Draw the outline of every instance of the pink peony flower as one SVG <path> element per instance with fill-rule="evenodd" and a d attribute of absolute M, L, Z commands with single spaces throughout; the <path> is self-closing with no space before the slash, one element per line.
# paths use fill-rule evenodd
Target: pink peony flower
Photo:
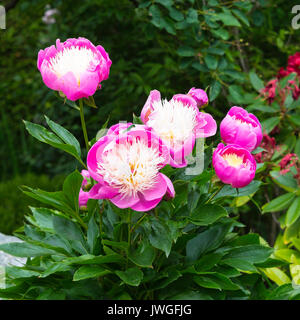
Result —
<path fill-rule="evenodd" d="M 223 183 L 228 184 L 235 188 L 241 188 L 246 186 L 255 178 L 256 164 L 254 158 L 248 150 L 238 145 L 234 145 L 232 144 L 225 146 L 221 143 L 219 143 L 213 154 L 213 166 L 215 170 L 216 174 Z"/>
<path fill-rule="evenodd" d="M 79 206 L 82 210 L 83 209 L 87 207 L 87 203 L 89 199 L 89 192 L 83 190 L 89 185 L 89 184 L 88 180 L 90 179 L 90 175 L 88 171 L 86 170 L 82 170 L 81 173 L 84 179 L 83 179 L 81 188 L 79 194 Z"/>
<path fill-rule="evenodd" d="M 51 89 L 62 92 L 70 100 L 74 101 L 81 98 L 86 98 L 93 95 L 102 81 L 108 78 L 111 62 L 107 53 L 101 45 L 95 46 L 87 39 L 83 38 L 71 38 L 62 43 L 57 38 L 56 43 L 56 47 L 53 45 L 44 50 L 40 50 L 38 54 L 37 66 L 42 76 L 44 83 Z"/>
<path fill-rule="evenodd" d="M 165 100 L 161 100 L 160 91 L 152 90 L 141 112 L 141 120 L 162 139 L 165 145 L 167 145 L 170 153 L 170 160 L 169 164 L 174 167 L 185 167 L 187 164 L 185 157 L 191 154 L 197 138 L 213 136 L 216 132 L 217 128 L 216 122 L 210 114 L 201 112 L 198 109 L 196 100 L 189 95 L 181 94 L 174 95 L 170 101 Z"/>
<path fill-rule="evenodd" d="M 226 116 L 222 121 L 220 125 L 220 129 L 221 137 L 226 144 L 236 144 L 241 146 L 251 151 L 258 147 L 261 142 L 262 138 L 262 130 L 261 125 L 259 121 L 256 116 L 247 112 L 244 108 L 233 106 L 229 111 Z"/>
<path fill-rule="evenodd" d="M 190 89 L 187 95 L 190 95 L 196 102 L 198 107 L 200 107 L 206 105 L 208 102 L 208 97 L 205 91 L 201 89 L 195 89 L 194 87 Z"/>
<path fill-rule="evenodd" d="M 170 179 L 158 171 L 168 163 L 169 152 L 167 148 L 157 136 L 153 132 L 142 125 L 138 125 L 128 131 L 124 132 L 122 124 L 118 124 L 109 129 L 110 134 L 103 137 L 91 147 L 87 157 L 87 164 L 90 176 L 99 183 L 92 187 L 89 193 L 90 197 L 96 199 L 108 199 L 114 204 L 120 208 L 130 208 L 137 211 L 147 211 L 157 206 L 164 196 L 170 197 L 174 197 L 175 193 L 173 185 Z"/>

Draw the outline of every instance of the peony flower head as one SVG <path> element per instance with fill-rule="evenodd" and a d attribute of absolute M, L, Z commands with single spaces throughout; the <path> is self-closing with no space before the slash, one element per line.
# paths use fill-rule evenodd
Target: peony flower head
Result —
<path fill-rule="evenodd" d="M 190 95 L 196 102 L 198 107 L 201 107 L 207 104 L 208 102 L 208 97 L 205 91 L 201 89 L 197 89 L 193 87 L 193 88 L 190 89 L 187 95 Z"/>
<path fill-rule="evenodd" d="M 152 90 L 145 104 L 141 113 L 141 120 L 158 135 L 167 146 L 168 146 L 170 154 L 170 164 L 174 167 L 183 167 L 187 165 L 185 157 L 191 154 L 197 138 L 213 136 L 216 132 L 217 126 L 215 121 L 212 116 L 207 113 L 199 112 L 196 100 L 189 95 L 180 94 L 174 95 L 170 101 L 161 99 L 160 91 Z"/>
<path fill-rule="evenodd" d="M 251 153 L 246 149 L 238 145 L 231 145 L 224 146 L 224 144 L 220 143 L 215 150 L 213 154 L 213 166 L 215 170 L 216 174 L 223 183 L 228 184 L 235 188 L 241 188 L 246 186 L 254 179 L 256 170 L 256 163 Z"/>
<path fill-rule="evenodd" d="M 110 199 L 111 202 L 120 208 L 130 208 L 137 211 L 147 211 L 157 206 L 164 196 L 171 197 L 175 195 L 174 188 L 170 179 L 158 171 L 168 163 L 168 150 L 161 140 L 153 132 L 142 125 L 139 125 L 125 132 L 116 126 L 110 128 L 111 133 L 101 138 L 97 143 L 93 145 L 88 154 L 87 161 L 88 169 L 92 178 L 98 182 L 89 192 L 90 197 L 96 199 Z"/>
<path fill-rule="evenodd" d="M 71 38 L 62 43 L 57 38 L 56 43 L 56 47 L 53 45 L 43 50 L 40 50 L 38 54 L 37 66 L 42 76 L 44 83 L 51 89 L 62 92 L 70 100 L 74 101 L 81 98 L 87 98 L 93 95 L 100 86 L 100 83 L 108 78 L 111 64 L 112 63 L 107 53 L 101 45 L 95 46 L 87 39 L 83 38 Z"/>
<path fill-rule="evenodd" d="M 251 151 L 258 147 L 262 140 L 262 128 L 260 123 L 256 116 L 247 112 L 244 108 L 233 106 L 229 111 L 226 116 L 222 121 L 220 125 L 220 131 L 222 140 L 227 144 L 236 144 L 241 146 Z"/>
<path fill-rule="evenodd" d="M 87 203 L 89 199 L 89 192 L 88 192 L 83 189 L 87 188 L 90 182 L 90 175 L 88 171 L 86 170 L 82 170 L 81 173 L 84 179 L 83 179 L 81 187 L 79 194 L 79 206 L 82 210 L 83 209 L 87 207 Z"/>

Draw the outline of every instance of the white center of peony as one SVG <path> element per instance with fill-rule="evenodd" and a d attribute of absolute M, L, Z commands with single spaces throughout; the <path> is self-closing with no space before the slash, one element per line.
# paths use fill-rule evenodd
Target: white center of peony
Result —
<path fill-rule="evenodd" d="M 149 115 L 149 120 L 147 123 L 147 125 L 153 128 L 155 132 L 159 135 L 164 142 L 173 147 L 180 146 L 192 135 L 196 124 L 196 111 L 194 108 L 184 105 L 181 101 L 173 100 L 169 101 L 165 100 L 161 100 L 153 102 L 153 107 L 154 111 Z"/>
<path fill-rule="evenodd" d="M 119 189 L 119 192 L 125 196 L 135 196 L 139 192 L 144 193 L 142 192 L 149 189 L 156 184 L 158 172 L 160 168 L 159 165 L 164 159 L 159 154 L 158 150 L 147 146 L 147 144 L 143 141 L 139 140 L 132 143 L 118 144 L 113 143 L 113 146 L 108 151 L 104 151 L 101 162 L 98 162 L 98 169 L 97 171 L 109 185 Z"/>
<path fill-rule="evenodd" d="M 229 165 L 236 168 L 243 164 L 243 158 L 233 153 L 229 153 L 231 154 L 227 154 L 223 155 L 223 157 L 227 162 Z"/>
<path fill-rule="evenodd" d="M 59 77 L 63 76 L 69 72 L 72 72 L 77 80 L 78 86 L 80 86 L 80 78 L 81 74 L 90 69 L 92 69 L 99 63 L 99 59 L 94 52 L 90 49 L 83 47 L 74 46 L 69 48 L 65 48 L 57 53 L 54 57 L 50 58 L 50 67 L 55 74 Z"/>

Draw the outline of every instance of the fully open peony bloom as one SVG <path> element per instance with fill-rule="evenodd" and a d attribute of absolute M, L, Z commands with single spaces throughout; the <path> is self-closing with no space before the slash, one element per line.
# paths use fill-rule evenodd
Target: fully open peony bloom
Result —
<path fill-rule="evenodd" d="M 82 170 L 81 173 L 84 179 L 83 179 L 81 187 L 79 194 L 79 207 L 82 208 L 86 208 L 89 197 L 89 192 L 83 190 L 88 186 L 89 183 L 90 175 L 88 171 L 86 170 Z"/>
<path fill-rule="evenodd" d="M 169 148 L 170 156 L 170 164 L 174 167 L 183 167 L 187 165 L 185 157 L 191 153 L 195 144 L 195 139 L 202 137 L 208 137 L 213 135 L 216 133 L 217 127 L 216 122 L 210 114 L 200 112 L 198 109 L 196 100 L 189 95 L 181 94 L 174 95 L 170 101 L 161 99 L 160 91 L 152 90 L 141 112 L 141 120 L 157 134 Z"/>
<path fill-rule="evenodd" d="M 241 146 L 251 151 L 258 147 L 261 142 L 262 138 L 262 130 L 261 125 L 259 121 L 256 116 L 247 112 L 244 108 L 233 106 L 229 111 L 226 116 L 222 121 L 220 125 L 220 131 L 222 140 L 227 144 L 236 144 Z"/>
<path fill-rule="evenodd" d="M 241 188 L 246 186 L 255 178 L 256 164 L 254 158 L 248 150 L 237 145 L 229 145 L 225 146 L 221 143 L 219 143 L 213 154 L 213 166 L 215 170 L 216 174 L 223 183 L 228 184 L 235 188 Z"/>
<path fill-rule="evenodd" d="M 101 138 L 97 143 L 93 145 L 88 154 L 87 161 L 88 169 L 92 178 L 98 182 L 89 192 L 90 197 L 96 199 L 110 199 L 111 202 L 120 208 L 131 208 L 137 211 L 147 211 L 157 206 L 164 196 L 170 197 L 174 197 L 175 193 L 173 185 L 170 179 L 158 171 L 168 163 L 168 149 L 156 135 L 144 126 L 139 125 L 131 129 L 127 126 L 123 128 L 123 124 L 113 126 L 109 130 L 109 134 Z M 130 130 L 125 132 L 126 127 Z"/>
<path fill-rule="evenodd" d="M 44 83 L 51 89 L 58 91 L 63 92 L 68 99 L 74 101 L 81 98 L 86 98 L 93 95 L 102 81 L 108 78 L 110 67 L 112 63 L 107 53 L 101 45 L 95 46 L 87 39 L 83 38 L 71 38 L 62 43 L 57 38 L 56 43 L 56 47 L 53 45 L 44 50 L 40 50 L 38 54 L 37 66 L 42 76 Z"/>

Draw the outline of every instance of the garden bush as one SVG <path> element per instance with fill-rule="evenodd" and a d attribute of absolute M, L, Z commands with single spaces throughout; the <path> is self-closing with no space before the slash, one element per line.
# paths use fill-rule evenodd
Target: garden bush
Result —
<path fill-rule="evenodd" d="M 0 232 L 6 234 L 12 234 L 17 229 L 23 225 L 24 216 L 30 212 L 28 206 L 37 206 L 38 202 L 28 198 L 28 197 L 23 194 L 20 188 L 23 184 L 35 188 L 37 187 L 51 191 L 56 191 L 61 189 L 64 178 L 63 176 L 56 176 L 51 179 L 46 175 L 37 175 L 32 173 L 28 173 L 14 178 L 1 183 L 0 186 Z"/>

